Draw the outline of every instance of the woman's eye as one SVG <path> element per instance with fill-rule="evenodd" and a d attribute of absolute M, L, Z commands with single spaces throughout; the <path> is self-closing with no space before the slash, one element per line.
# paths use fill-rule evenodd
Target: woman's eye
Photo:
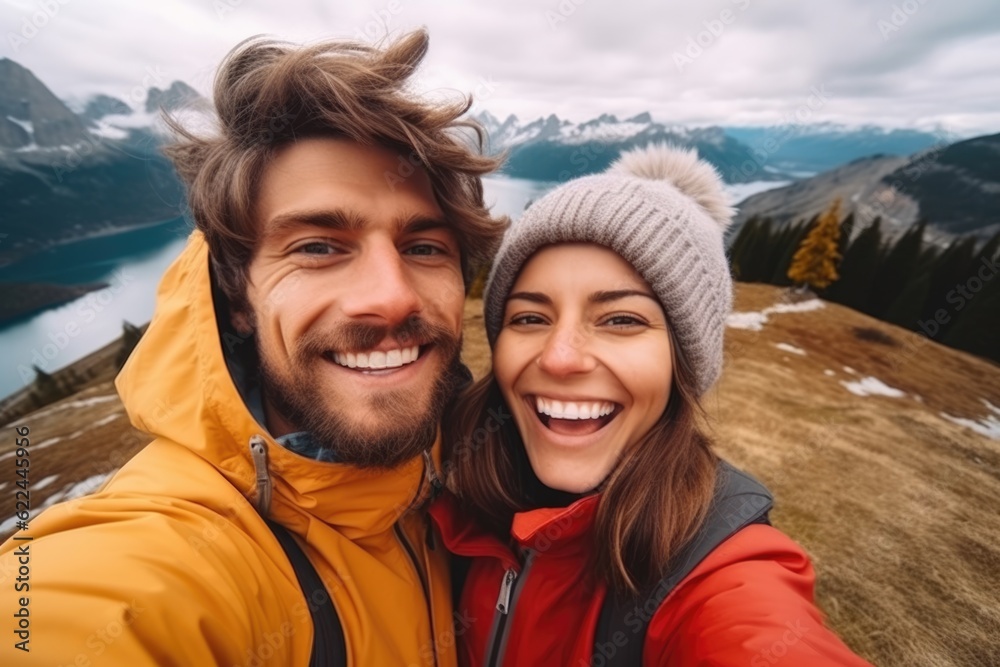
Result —
<path fill-rule="evenodd" d="M 542 318 L 536 315 L 526 314 L 513 316 L 507 323 L 511 325 L 521 325 L 540 324 L 544 322 Z"/>
<path fill-rule="evenodd" d="M 645 323 L 638 318 L 628 315 L 616 315 L 607 319 L 605 323 L 615 326 L 624 326 L 641 325 Z"/>

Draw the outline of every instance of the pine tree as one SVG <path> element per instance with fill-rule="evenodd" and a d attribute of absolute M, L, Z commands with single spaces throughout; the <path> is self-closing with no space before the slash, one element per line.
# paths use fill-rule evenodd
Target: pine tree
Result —
<path fill-rule="evenodd" d="M 894 302 L 899 298 L 915 275 L 915 270 L 921 251 L 927 222 L 922 220 L 904 233 L 887 252 L 885 258 L 880 265 L 877 277 L 874 285 L 872 298 L 870 302 L 871 314 L 881 319 L 887 319 L 887 313 Z"/>
<path fill-rule="evenodd" d="M 818 221 L 818 215 L 808 222 L 799 221 L 789 226 L 776 243 L 776 250 L 779 256 L 774 263 L 770 283 L 779 286 L 788 286 L 792 284 L 787 275 L 794 256 L 804 239 Z"/>
<path fill-rule="evenodd" d="M 949 346 L 1000 362 L 1000 336 L 996 335 L 1000 327 L 1000 278 L 994 276 L 989 282 L 985 283 L 983 289 L 970 300 L 941 338 L 941 342 Z"/>
<path fill-rule="evenodd" d="M 841 258 L 838 252 L 840 232 L 840 214 L 841 202 L 839 197 L 820 217 L 815 227 L 808 233 L 794 256 L 787 274 L 789 279 L 795 283 L 809 286 L 815 290 L 823 290 L 839 278 L 836 268 L 837 261 Z"/>
<path fill-rule="evenodd" d="M 842 258 L 846 255 L 848 247 L 849 246 L 855 225 L 855 214 L 852 210 L 841 224 L 841 231 L 840 240 L 838 244 L 838 251 Z"/>
<path fill-rule="evenodd" d="M 918 276 L 907 285 L 889 307 L 883 320 L 910 330 L 918 331 L 918 323 L 923 311 L 923 307 L 930 288 L 930 274 L 923 274 Z"/>
<path fill-rule="evenodd" d="M 979 253 L 980 256 L 987 259 L 991 259 L 995 258 L 1000 250 L 1000 231 L 986 241 Z"/>
<path fill-rule="evenodd" d="M 754 215 L 745 222 L 741 227 L 736 237 L 730 246 L 728 253 L 731 272 L 735 279 L 742 280 L 742 276 L 744 271 L 743 264 L 746 260 L 746 252 L 749 244 L 752 238 L 757 232 L 760 222 L 759 216 Z"/>
<path fill-rule="evenodd" d="M 746 249 L 742 252 L 740 280 L 744 282 L 762 282 L 766 277 L 767 256 L 774 239 L 772 233 L 772 218 L 764 218 L 755 230 L 753 235 L 747 242 Z"/>
<path fill-rule="evenodd" d="M 977 242 L 974 237 L 961 237 L 955 239 L 941 255 L 930 270 L 930 289 L 923 310 L 922 320 L 934 320 L 936 311 L 943 308 L 950 309 L 956 305 L 956 286 L 965 282 L 977 267 L 975 249 Z M 954 319 L 942 324 L 937 336 L 938 340 L 942 340 L 946 331 L 954 324 Z"/>
<path fill-rule="evenodd" d="M 831 285 L 823 297 L 862 312 L 867 312 L 872 283 L 877 273 L 882 246 L 881 225 L 881 217 L 876 217 L 872 224 L 864 229 L 850 245 L 839 267 L 840 279 Z"/>

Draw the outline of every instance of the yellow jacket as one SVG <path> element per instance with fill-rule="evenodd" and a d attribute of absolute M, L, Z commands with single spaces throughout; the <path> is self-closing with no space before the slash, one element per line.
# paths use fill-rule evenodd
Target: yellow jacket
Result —
<path fill-rule="evenodd" d="M 197 231 L 160 283 L 156 312 L 148 330 L 115 383 L 133 424 L 156 439 L 123 467 L 97 494 L 50 507 L 14 537 L 33 537 L 31 541 L 8 540 L 0 549 L 0 665 L 149 666 L 153 665 L 249 667 L 272 665 L 306 667 L 312 654 L 313 630 L 308 607 L 288 558 L 252 503 L 260 501 L 249 443 L 254 436 L 264 437 L 272 488 L 269 515 L 298 538 L 332 596 L 345 636 L 351 666 L 455 665 L 449 579 L 444 548 L 433 539 L 422 507 L 430 472 L 420 457 L 392 472 L 374 472 L 306 459 L 278 444 L 250 414 L 226 368 L 211 295 L 207 246 Z M 28 597 L 30 653 L 15 648 L 20 597 Z M 30 554 L 30 592 L 14 592 L 14 582 L 26 543 Z"/>

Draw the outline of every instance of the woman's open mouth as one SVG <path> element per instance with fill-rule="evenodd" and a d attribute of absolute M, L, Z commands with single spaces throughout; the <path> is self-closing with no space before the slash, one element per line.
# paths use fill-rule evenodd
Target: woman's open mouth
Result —
<path fill-rule="evenodd" d="M 605 427 L 622 411 L 621 404 L 609 401 L 572 401 L 558 400 L 540 396 L 528 396 L 527 401 L 532 406 L 539 421 L 548 429 L 561 435 L 580 436 L 593 434 Z"/>

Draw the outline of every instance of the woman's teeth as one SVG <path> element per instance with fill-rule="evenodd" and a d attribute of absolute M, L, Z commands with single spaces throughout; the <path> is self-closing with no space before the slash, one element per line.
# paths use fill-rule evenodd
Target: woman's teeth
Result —
<path fill-rule="evenodd" d="M 614 411 L 614 404 L 610 402 L 574 402 L 553 400 L 540 397 L 536 397 L 536 408 L 538 412 L 555 419 L 577 420 L 584 419 L 597 419 L 610 414 Z"/>
<path fill-rule="evenodd" d="M 333 353 L 333 359 L 337 364 L 351 368 L 372 369 L 397 368 L 415 361 L 419 355 L 419 346 L 413 346 L 385 351 L 375 351 L 368 353 Z"/>

